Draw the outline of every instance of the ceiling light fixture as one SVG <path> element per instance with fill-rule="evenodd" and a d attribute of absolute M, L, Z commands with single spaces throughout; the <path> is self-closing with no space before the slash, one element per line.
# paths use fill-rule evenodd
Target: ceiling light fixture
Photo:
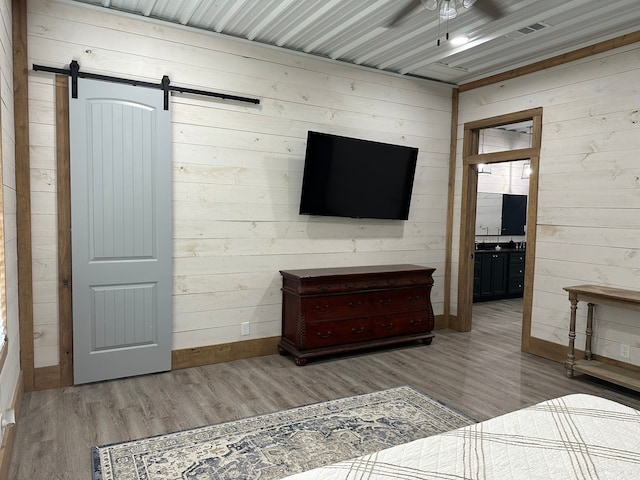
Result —
<path fill-rule="evenodd" d="M 446 20 L 454 19 L 457 15 L 457 10 L 454 1 L 449 0 L 445 0 L 441 2 L 439 13 L 441 19 Z"/>
<path fill-rule="evenodd" d="M 469 42 L 469 37 L 465 35 L 461 35 L 453 38 L 450 41 L 452 46 L 460 46 L 465 44 Z"/>
<path fill-rule="evenodd" d="M 428 10 L 434 11 L 435 10 L 439 10 L 439 15 L 441 20 L 447 20 L 455 18 L 457 16 L 459 8 L 468 8 L 475 4 L 477 0 L 420 0 L 422 5 Z"/>
<path fill-rule="evenodd" d="M 438 34 L 437 45 L 440 46 L 440 22 L 443 21 L 447 22 L 445 39 L 448 41 L 449 37 L 448 21 L 457 17 L 459 8 L 470 8 L 477 0 L 420 0 L 420 2 L 426 9 L 431 11 L 438 10 L 439 14 L 438 24 Z M 469 41 L 467 37 L 463 42 L 461 37 L 461 42 L 453 44 L 454 46 L 461 45 Z"/>

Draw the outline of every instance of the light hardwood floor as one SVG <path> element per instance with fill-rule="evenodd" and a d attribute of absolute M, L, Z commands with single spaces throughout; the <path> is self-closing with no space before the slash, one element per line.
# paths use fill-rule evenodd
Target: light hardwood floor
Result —
<path fill-rule="evenodd" d="M 304 367 L 297 367 L 290 357 L 269 356 L 134 378 L 25 394 L 21 416 L 19 420 L 10 476 L 11 480 L 90 480 L 90 447 L 190 428 L 284 409 L 300 405 L 403 385 L 410 385 L 480 420 L 485 419 L 564 394 L 582 392 L 596 394 L 640 409 L 640 395 L 608 384 L 583 377 L 567 378 L 561 364 L 520 352 L 521 299 L 474 304 L 474 330 L 468 334 L 439 329 L 431 346 L 418 344 L 313 361 Z"/>

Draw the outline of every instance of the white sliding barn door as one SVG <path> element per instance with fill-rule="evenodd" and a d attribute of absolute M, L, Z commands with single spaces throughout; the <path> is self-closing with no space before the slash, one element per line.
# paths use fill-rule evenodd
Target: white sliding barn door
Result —
<path fill-rule="evenodd" d="M 159 90 L 79 78 L 78 83 L 78 99 L 70 98 L 71 209 L 72 231 L 74 384 L 84 383 L 169 370 L 171 366 L 172 294 L 171 172 L 170 115 L 163 108 L 163 91 Z"/>

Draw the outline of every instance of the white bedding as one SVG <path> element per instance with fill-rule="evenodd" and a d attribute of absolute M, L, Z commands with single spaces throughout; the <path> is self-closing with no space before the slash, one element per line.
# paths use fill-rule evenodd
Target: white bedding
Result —
<path fill-rule="evenodd" d="M 620 404 L 591 395 L 575 394 L 551 400 L 460 429 L 390 448 L 365 456 L 291 476 L 286 480 L 377 480 L 381 479 L 478 480 L 550 480 L 583 479 L 640 480 L 640 412 Z"/>

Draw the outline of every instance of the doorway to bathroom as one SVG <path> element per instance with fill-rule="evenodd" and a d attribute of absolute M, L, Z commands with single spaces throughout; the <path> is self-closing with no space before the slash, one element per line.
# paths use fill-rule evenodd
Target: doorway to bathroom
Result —
<path fill-rule="evenodd" d="M 542 109 L 538 108 L 466 123 L 464 127 L 462 195 L 460 236 L 457 327 L 462 331 L 470 331 L 472 327 L 473 305 L 480 279 L 476 267 L 476 245 L 480 246 L 483 240 L 490 255 L 497 253 L 495 273 L 488 265 L 488 271 L 496 283 L 491 296 L 509 295 L 510 274 L 516 275 L 515 267 L 510 270 L 510 254 L 521 255 L 523 269 L 521 281 L 522 309 L 522 324 L 521 345 L 523 351 L 527 351 L 530 337 L 531 314 L 535 252 L 535 226 L 537 214 L 537 189 L 542 119 Z M 503 220 L 504 195 L 526 195 L 525 222 L 520 225 L 512 219 Z M 496 194 L 490 199 L 493 215 L 483 212 L 479 192 Z M 517 287 L 514 283 L 511 287 L 511 293 L 515 294 Z M 485 259 L 486 265 L 491 263 Z"/>

